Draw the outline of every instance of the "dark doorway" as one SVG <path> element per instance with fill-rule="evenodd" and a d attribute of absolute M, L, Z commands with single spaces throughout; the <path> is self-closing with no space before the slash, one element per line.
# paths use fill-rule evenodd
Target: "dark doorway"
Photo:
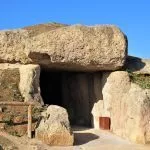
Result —
<path fill-rule="evenodd" d="M 45 104 L 52 105 L 50 104 L 61 106 L 67 109 L 71 125 L 74 125 L 91 127 L 92 123 L 92 118 L 91 111 L 94 105 L 94 103 L 101 99 L 102 99 L 101 95 L 101 86 L 100 88 L 101 82 L 101 75 L 98 73 L 93 73 L 73 72 L 64 71 L 58 70 L 60 71 L 54 71 L 47 68 L 47 69 L 42 68 L 41 71 L 40 77 L 40 81 L 41 95 Z"/>
<path fill-rule="evenodd" d="M 56 71 L 52 71 L 44 69 L 41 70 L 40 79 L 41 95 L 44 101 L 44 104 L 50 104 L 62 106 L 62 95 L 61 90 L 62 92 L 61 87 L 61 72 Z"/>

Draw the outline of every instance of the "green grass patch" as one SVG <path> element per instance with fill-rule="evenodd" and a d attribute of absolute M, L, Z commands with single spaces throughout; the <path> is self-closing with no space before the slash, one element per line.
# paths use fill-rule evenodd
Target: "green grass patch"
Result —
<path fill-rule="evenodd" d="M 150 89 L 150 75 L 148 74 L 138 74 L 128 71 L 130 79 L 131 79 L 131 83 L 132 82 L 139 85 L 142 89 Z"/>

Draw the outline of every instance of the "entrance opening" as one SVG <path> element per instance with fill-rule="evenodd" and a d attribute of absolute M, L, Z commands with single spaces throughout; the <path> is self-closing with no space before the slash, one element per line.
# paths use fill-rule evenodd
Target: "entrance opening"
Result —
<path fill-rule="evenodd" d="M 40 83 L 41 91 L 41 95 L 44 101 L 44 104 L 50 104 L 62 106 L 62 95 L 61 91 L 62 93 L 61 86 L 61 72 L 53 72 L 48 70 L 42 69 L 40 76 Z"/>
<path fill-rule="evenodd" d="M 94 103 L 101 99 L 101 91 L 100 86 L 98 86 L 102 83 L 99 83 L 101 78 L 98 74 L 90 73 L 76 72 L 60 71 L 55 71 L 48 69 L 43 69 L 42 67 L 40 77 L 40 81 L 41 95 L 45 104 L 54 105 L 58 105 L 63 107 L 67 109 L 71 125 L 75 125 L 91 127 L 92 125 L 92 116 L 91 111 L 93 107 Z"/>

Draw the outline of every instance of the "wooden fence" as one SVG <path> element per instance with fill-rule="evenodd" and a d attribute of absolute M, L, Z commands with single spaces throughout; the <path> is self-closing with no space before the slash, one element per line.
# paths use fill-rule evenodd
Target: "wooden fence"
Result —
<path fill-rule="evenodd" d="M 2 101 L 4 102 L 0 102 L 0 105 L 4 105 L 17 106 L 28 106 L 28 137 L 31 138 L 32 138 L 32 107 L 34 104 L 35 103 L 27 102 L 10 102 L 4 101 L 6 102 Z"/>

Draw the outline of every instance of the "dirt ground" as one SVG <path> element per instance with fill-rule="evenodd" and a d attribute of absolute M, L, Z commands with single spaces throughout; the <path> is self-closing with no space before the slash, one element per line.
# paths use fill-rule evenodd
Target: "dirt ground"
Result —
<path fill-rule="evenodd" d="M 94 129 L 81 128 L 77 127 L 79 128 L 74 128 L 75 141 L 74 146 L 64 147 L 58 147 L 56 146 L 54 147 L 46 145 L 39 141 L 35 139 L 28 139 L 26 136 L 22 137 L 17 137 L 6 134 L 8 133 L 0 132 L 0 150 L 44 150 L 150 150 L 150 145 L 139 145 L 131 143 L 128 141 L 114 135 L 109 132 L 105 131 L 96 130 Z"/>

